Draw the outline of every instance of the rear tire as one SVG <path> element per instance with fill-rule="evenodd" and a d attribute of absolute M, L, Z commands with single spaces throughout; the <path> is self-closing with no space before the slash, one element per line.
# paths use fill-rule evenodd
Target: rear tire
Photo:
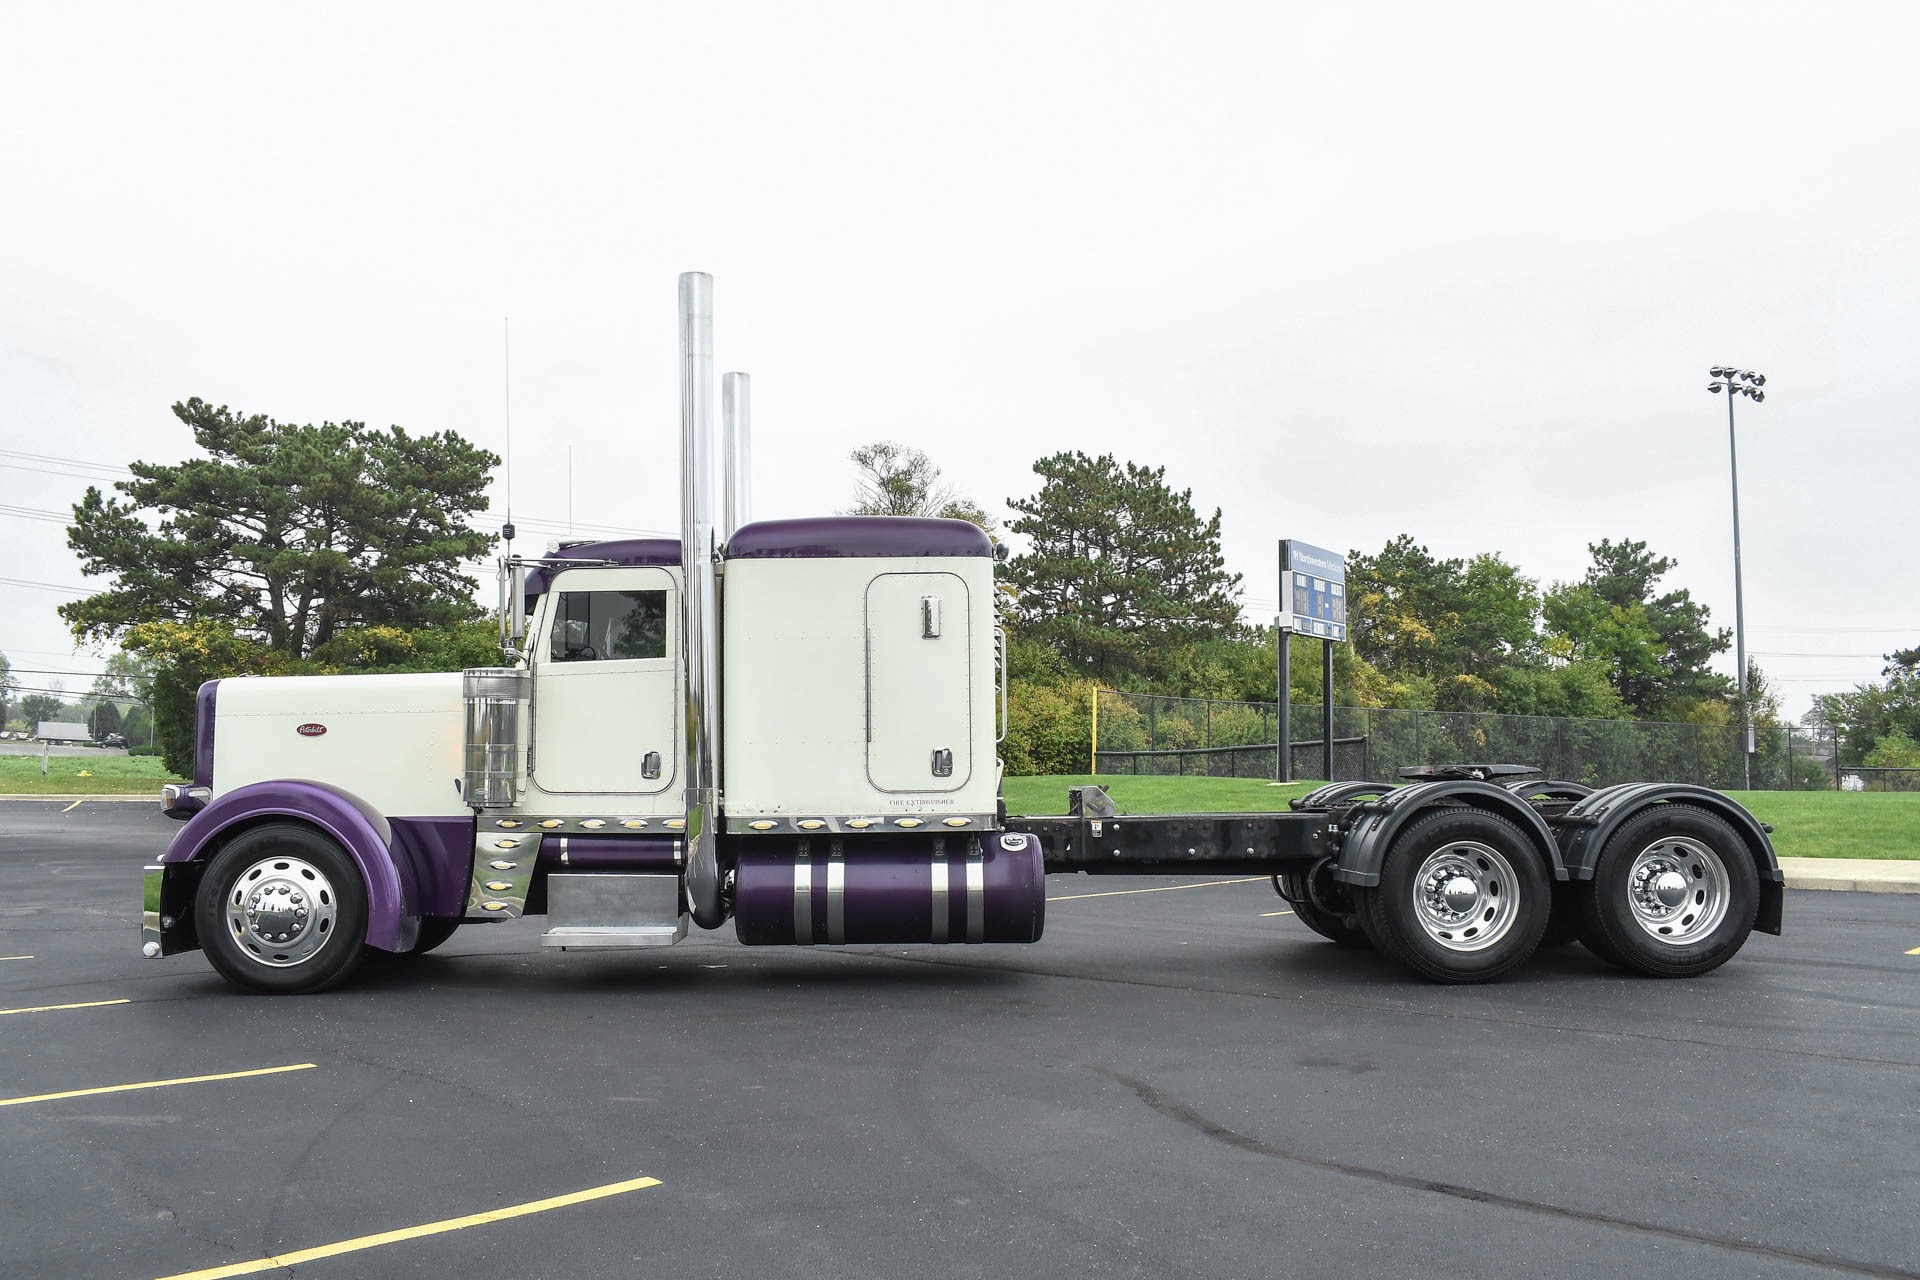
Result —
<path fill-rule="evenodd" d="M 1551 879 L 1545 859 L 1521 829 L 1503 817 L 1472 808 L 1443 808 L 1416 818 L 1395 840 L 1382 862 L 1379 885 L 1364 895 L 1362 921 L 1380 951 L 1428 979 L 1452 984 L 1497 980 L 1525 961 L 1538 945 L 1549 921 Z"/>
<path fill-rule="evenodd" d="M 367 894 L 357 865 L 334 841 L 315 829 L 298 823 L 271 823 L 246 830 L 214 855 L 203 877 L 195 905 L 197 933 L 213 967 L 232 984 L 246 991 L 271 994 L 297 994 L 321 991 L 345 978 L 362 960 L 368 917 Z"/>
<path fill-rule="evenodd" d="M 1291 907 L 1296 918 L 1312 931 L 1339 945 L 1349 947 L 1366 947 L 1371 943 L 1360 924 L 1357 912 L 1340 913 L 1324 908 L 1314 900 L 1305 875 L 1286 874 L 1273 876 L 1275 890 Z"/>
<path fill-rule="evenodd" d="M 1658 977 L 1693 977 L 1713 970 L 1738 952 L 1751 932 L 1759 904 L 1758 872 L 1751 852 L 1730 825 L 1712 812 L 1689 804 L 1657 804 L 1624 824 L 1600 851 L 1578 918 L 1583 942 L 1598 954 L 1632 970 Z"/>

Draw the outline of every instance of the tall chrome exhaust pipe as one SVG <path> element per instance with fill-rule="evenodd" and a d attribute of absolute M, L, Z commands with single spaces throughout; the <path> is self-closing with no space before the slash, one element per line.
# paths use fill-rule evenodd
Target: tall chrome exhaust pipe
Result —
<path fill-rule="evenodd" d="M 707 273 L 688 272 L 679 277 L 682 424 L 681 445 L 683 647 L 685 654 L 685 791 L 686 889 L 689 908 L 695 922 L 705 929 L 716 929 L 726 920 L 716 842 L 717 652 L 714 582 L 715 543 L 712 511 L 713 389 L 712 279 Z"/>
<path fill-rule="evenodd" d="M 724 436 L 723 462 L 721 470 L 723 542 L 730 539 L 739 528 L 750 521 L 751 472 L 750 377 L 746 373 L 730 372 L 722 376 L 722 413 Z"/>

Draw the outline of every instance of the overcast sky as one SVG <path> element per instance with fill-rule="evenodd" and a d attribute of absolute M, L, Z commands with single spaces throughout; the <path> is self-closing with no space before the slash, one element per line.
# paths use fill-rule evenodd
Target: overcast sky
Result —
<path fill-rule="evenodd" d="M 19 667 L 93 671 L 51 612 L 80 574 L 58 523 L 90 467 L 185 458 L 191 441 L 167 406 L 190 395 L 290 422 L 351 419 L 461 434 L 503 448 L 502 318 L 510 316 L 515 509 L 524 530 L 552 533 L 577 523 L 668 531 L 677 527 L 676 273 L 714 273 L 718 366 L 753 374 L 757 515 L 823 514 L 852 500 L 851 448 L 884 437 L 922 448 L 993 514 L 1036 488 L 1032 460 L 1068 448 L 1159 466 L 1222 525 L 1252 616 L 1274 611 L 1277 538 L 1372 550 L 1404 531 L 1446 556 L 1496 551 L 1544 583 L 1581 576 L 1591 540 L 1636 537 L 1680 562 L 1670 580 L 1734 620 L 1726 403 L 1706 392 L 1708 366 L 1729 361 L 1768 375 L 1768 400 L 1738 407 L 1748 642 L 1798 715 L 1814 693 L 1877 677 L 1883 650 L 1920 641 L 1920 557 L 1915 557 L 1920 266 L 1920 9 L 1908 4 L 862 5 L 112 5 L 0 1 L 0 450 L 0 647 Z"/>

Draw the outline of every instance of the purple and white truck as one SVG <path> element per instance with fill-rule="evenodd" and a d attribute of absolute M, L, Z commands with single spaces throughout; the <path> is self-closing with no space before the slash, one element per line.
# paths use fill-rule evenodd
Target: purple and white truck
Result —
<path fill-rule="evenodd" d="M 500 564 L 503 665 L 445 674 L 223 679 L 199 690 L 194 782 L 165 788 L 165 811 L 185 824 L 146 877 L 142 949 L 151 958 L 202 948 L 216 969 L 243 990 L 317 992 L 346 976 L 369 950 L 421 955 L 466 926 L 544 914 L 546 947 L 652 948 L 731 923 L 744 944 L 1033 943 L 1042 937 L 1046 873 L 1267 875 L 1304 924 L 1334 941 L 1366 943 L 1436 981 L 1479 982 L 1507 974 L 1542 944 L 1578 939 L 1607 959 L 1650 974 L 1687 977 L 1718 967 L 1757 929 L 1780 932 L 1784 885 L 1765 827 L 1721 793 L 1673 783 L 1590 789 L 1572 783 L 1512 781 L 1524 766 L 1462 765 L 1416 770 L 1406 784 L 1333 783 L 1275 813 L 1118 816 L 1100 787 L 1074 788 L 1064 816 L 1008 818 L 1000 798 L 1006 674 L 994 542 L 965 521 L 880 517 L 748 521 L 748 379 L 725 375 L 722 437 L 715 434 L 710 277 L 681 276 L 682 538 L 584 543 Z"/>

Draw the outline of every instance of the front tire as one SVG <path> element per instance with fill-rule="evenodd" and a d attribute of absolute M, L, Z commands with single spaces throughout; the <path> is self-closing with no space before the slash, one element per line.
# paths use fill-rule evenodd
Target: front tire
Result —
<path fill-rule="evenodd" d="M 1718 816 L 1697 806 L 1673 803 L 1655 806 L 1630 820 L 1611 837 L 1599 855 L 1578 915 L 1581 937 L 1590 950 L 1629 969 L 1658 977 L 1693 977 L 1713 970 L 1737 953 L 1751 932 L 1759 905 L 1758 872 L 1751 853 L 1732 827 Z"/>
<path fill-rule="evenodd" d="M 196 904 L 198 935 L 213 967 L 238 988 L 256 993 L 295 994 L 321 991 L 345 978 L 361 960 L 368 917 L 367 894 L 357 865 L 334 841 L 311 827 L 294 823 L 273 823 L 245 830 L 213 857 L 202 880 Z"/>
<path fill-rule="evenodd" d="M 1537 948 L 1549 920 L 1551 878 L 1543 856 L 1518 826 L 1502 817 L 1472 808 L 1443 808 L 1415 819 L 1395 840 L 1382 862 L 1379 885 L 1364 895 L 1362 920 L 1379 950 L 1426 978 L 1447 983 L 1472 983 L 1499 979 L 1525 961 Z"/>

